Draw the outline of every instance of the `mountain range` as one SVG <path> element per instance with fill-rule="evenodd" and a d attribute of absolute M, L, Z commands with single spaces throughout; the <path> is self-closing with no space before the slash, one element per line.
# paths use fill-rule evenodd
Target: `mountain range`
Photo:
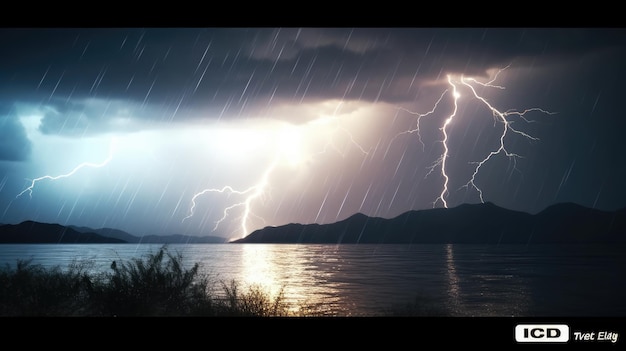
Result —
<path fill-rule="evenodd" d="M 388 244 L 434 243 L 491 244 L 546 244 L 569 243 L 583 244 L 592 243 L 626 243 L 626 208 L 611 212 L 598 210 L 571 203 L 556 204 L 534 215 L 528 213 L 510 210 L 497 206 L 491 203 L 465 204 L 456 207 L 409 211 L 390 219 L 371 217 L 358 213 L 344 220 L 329 224 L 290 224 L 260 229 L 243 238 L 230 242 L 237 243 L 321 243 L 344 244 L 355 243 Z"/>
<path fill-rule="evenodd" d="M 389 219 L 368 216 L 358 213 L 338 222 L 327 224 L 300 224 L 294 223 L 278 226 L 269 226 L 255 231 L 243 238 L 231 241 L 217 236 L 157 235 L 135 236 L 121 230 L 110 228 L 95 229 L 83 227 L 27 221 L 17 224 L 0 224 L 0 243 L 147 243 L 170 244 L 211 243 L 257 243 L 382 244 L 452 243 L 469 244 L 547 244 L 570 243 L 582 244 L 595 243 L 626 244 L 626 208 L 615 211 L 604 211 L 585 207 L 571 203 L 555 204 L 536 214 L 515 211 L 499 207 L 492 203 L 464 204 L 456 207 L 409 211 Z"/>
<path fill-rule="evenodd" d="M 93 229 L 88 227 L 68 226 L 57 224 L 42 223 L 33 221 L 25 221 L 15 225 L 9 224 L 0 225 L 0 243 L 89 243 L 93 244 L 98 243 L 139 243 L 172 244 L 205 243 L 224 243 L 228 240 L 222 237 L 210 236 L 192 236 L 176 234 L 170 235 L 155 235 L 135 236 L 121 230 L 110 228 Z"/>

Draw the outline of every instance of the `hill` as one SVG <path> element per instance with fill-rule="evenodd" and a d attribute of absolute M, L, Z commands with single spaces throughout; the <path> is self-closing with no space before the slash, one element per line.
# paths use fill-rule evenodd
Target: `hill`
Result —
<path fill-rule="evenodd" d="M 492 244 L 603 243 L 626 243 L 626 209 L 612 212 L 601 211 L 569 203 L 553 205 L 534 215 L 502 208 L 490 203 L 482 204 L 466 204 L 456 207 L 409 211 L 390 219 L 371 217 L 359 213 L 339 222 L 328 224 L 290 224 L 274 227 L 266 227 L 230 243 L 321 243 L 344 244 L 355 243 L 390 244 L 435 243 Z"/>
<path fill-rule="evenodd" d="M 100 243 L 124 243 L 124 240 L 107 237 L 91 232 L 80 232 L 68 227 L 57 224 L 42 223 L 31 221 L 25 221 L 16 225 L 8 224 L 0 225 L 0 243 L 83 243 L 87 244 Z"/>
<path fill-rule="evenodd" d="M 121 230 L 110 228 L 90 229 L 92 228 L 85 227 L 69 226 L 73 229 L 83 233 L 94 232 L 104 236 L 123 240 L 128 243 L 143 243 L 166 244 L 186 244 L 209 243 L 223 243 L 228 242 L 226 238 L 214 236 L 196 236 L 176 234 L 168 235 L 153 235 L 135 236 Z"/>
<path fill-rule="evenodd" d="M 341 244 L 368 243 L 372 244 L 451 243 L 476 244 L 499 244 L 609 243 L 626 244 L 626 208 L 612 212 L 593 209 L 570 203 L 556 204 L 534 215 L 502 208 L 490 203 L 478 204 L 466 204 L 456 207 L 409 211 L 390 219 L 371 217 L 358 213 L 341 221 L 329 224 L 300 224 L 294 223 L 260 229 L 241 239 L 235 240 L 230 243 L 308 243 Z M 226 243 L 228 239 L 213 236 L 163 235 L 153 235 L 135 236 L 121 230 L 110 228 L 96 229 L 26 221 L 18 224 L 0 224 L 0 243 L 136 243 L 175 244 Z"/>
<path fill-rule="evenodd" d="M 98 243 L 136 243 L 175 244 L 208 243 L 224 243 L 228 240 L 220 237 L 208 236 L 191 236 L 175 234 L 173 235 L 157 235 L 135 236 L 121 230 L 109 228 L 94 229 L 86 227 L 68 226 L 30 221 L 25 221 L 18 224 L 4 224 L 0 225 L 0 244 L 15 243 L 83 243 L 93 244 Z"/>

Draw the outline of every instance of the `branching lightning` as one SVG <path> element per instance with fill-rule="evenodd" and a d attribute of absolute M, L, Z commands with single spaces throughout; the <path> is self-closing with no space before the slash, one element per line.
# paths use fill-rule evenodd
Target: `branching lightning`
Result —
<path fill-rule="evenodd" d="M 270 181 L 271 175 L 281 162 L 292 162 L 293 154 L 295 145 L 283 145 L 277 149 L 276 154 L 272 161 L 265 170 L 262 176 L 256 184 L 244 190 L 238 190 L 229 185 L 219 188 L 207 188 L 195 194 L 191 200 L 191 206 L 188 215 L 182 219 L 183 222 L 196 214 L 197 199 L 205 194 L 214 193 L 244 196 L 243 200 L 235 203 L 225 208 L 222 216 L 215 224 L 213 231 L 217 230 L 220 224 L 228 218 L 231 211 L 237 208 L 243 208 L 240 220 L 241 238 L 249 233 L 248 223 L 251 216 L 264 220 L 252 211 L 253 203 L 269 193 Z M 358 144 L 349 130 L 340 126 L 336 126 L 329 132 L 329 136 L 321 151 L 314 154 L 318 156 L 327 152 L 330 148 L 338 153 L 342 158 L 346 156 L 333 141 L 334 137 L 340 132 L 346 135 L 351 144 L 363 154 L 367 156 L 369 153 L 365 148 Z M 283 135 L 283 144 L 287 139 L 290 143 L 297 141 L 292 140 L 293 135 L 289 132 L 298 133 L 300 132 L 289 129 L 285 131 Z M 320 123 L 326 127 L 328 123 L 339 120 L 335 117 L 330 118 L 322 118 L 312 121 L 314 123 Z"/>
<path fill-rule="evenodd" d="M 28 193 L 30 198 L 32 198 L 32 194 L 34 189 L 37 182 L 48 179 L 49 180 L 58 180 L 64 178 L 70 177 L 76 173 L 83 168 L 87 167 L 92 168 L 100 168 L 106 166 L 113 158 L 117 139 L 113 138 L 110 144 L 109 151 L 107 158 L 103 161 L 99 163 L 85 162 L 80 164 L 73 169 L 68 173 L 55 176 L 46 175 L 31 180 L 31 184 L 21 192 L 15 196 L 17 198 L 21 197 L 23 194 Z"/>
<path fill-rule="evenodd" d="M 449 139 L 448 128 L 458 113 L 458 103 L 461 95 L 458 91 L 458 86 L 465 86 L 470 90 L 472 96 L 490 110 L 496 123 L 500 122 L 504 126 L 500 135 L 498 147 L 481 160 L 472 163 L 476 165 L 470 179 L 462 188 L 471 188 L 478 192 L 480 201 L 484 203 L 484 195 L 482 190 L 476 183 L 476 179 L 483 165 L 495 156 L 501 154 L 511 159 L 516 170 L 516 159 L 523 157 L 518 154 L 509 151 L 505 144 L 508 132 L 514 133 L 535 142 L 539 139 L 517 129 L 513 128 L 510 116 L 516 116 L 528 123 L 534 122 L 525 118 L 525 114 L 532 112 L 540 112 L 546 114 L 555 114 L 539 108 L 532 108 L 521 111 L 510 110 L 503 112 L 497 109 L 476 91 L 475 85 L 479 85 L 485 88 L 494 88 L 504 90 L 503 86 L 493 84 L 500 73 L 510 66 L 499 70 L 490 81 L 483 83 L 473 78 L 461 76 L 457 81 L 451 75 L 447 75 L 447 82 L 450 88 L 445 90 L 429 112 L 425 113 L 416 113 L 403 108 L 399 109 L 417 116 L 415 128 L 398 133 L 392 140 L 403 134 L 416 134 L 424 150 L 424 144 L 421 137 L 420 124 L 421 118 L 432 115 L 438 107 L 445 95 L 452 89 L 453 109 L 440 128 L 443 136 L 441 142 L 443 146 L 443 151 L 438 159 L 430 166 L 426 178 L 439 167 L 441 175 L 444 179 L 441 192 L 433 203 L 434 208 L 440 201 L 445 208 L 449 207 L 445 197 L 450 193 L 448 189 L 450 178 L 447 172 L 446 165 L 450 150 L 448 143 Z"/>
<path fill-rule="evenodd" d="M 254 216 L 251 209 L 252 203 L 254 200 L 264 195 L 267 191 L 270 175 L 278 163 L 279 158 L 275 158 L 268 168 L 264 171 L 262 178 L 254 186 L 242 191 L 233 189 L 231 186 L 226 186 L 220 189 L 210 188 L 205 189 L 197 193 L 193 196 L 191 201 L 192 203 L 189 214 L 182 220 L 184 221 L 193 216 L 195 212 L 196 202 L 197 198 L 207 193 L 223 193 L 242 195 L 246 195 L 245 200 L 234 204 L 225 208 L 223 212 L 223 216 L 216 222 L 213 231 L 215 231 L 224 220 L 229 216 L 229 212 L 234 209 L 240 207 L 244 208 L 241 220 L 241 229 L 245 236 L 248 232 L 247 223 L 250 216 Z"/>
<path fill-rule="evenodd" d="M 484 202 L 483 193 L 481 189 L 475 184 L 476 177 L 480 170 L 480 168 L 494 156 L 502 153 L 513 160 L 515 170 L 516 168 L 516 159 L 523 156 L 507 151 L 505 144 L 505 139 L 509 131 L 535 141 L 539 139 L 512 127 L 512 121 L 508 120 L 507 117 L 513 115 L 520 116 L 523 120 L 529 122 L 524 117 L 525 114 L 532 111 L 539 111 L 544 113 L 551 114 L 550 112 L 536 108 L 528 109 L 522 112 L 510 110 L 505 112 L 501 112 L 494 107 L 482 97 L 478 95 L 475 89 L 468 81 L 474 81 L 476 80 L 464 79 L 462 76 L 461 82 L 471 90 L 475 98 L 482 102 L 488 109 L 492 111 L 493 117 L 504 124 L 503 130 L 499 140 L 499 146 L 496 150 L 492 151 L 482 160 L 475 163 L 477 164 L 471 178 L 465 186 L 466 187 L 470 186 L 478 192 L 481 202 Z"/>
<path fill-rule="evenodd" d="M 421 118 L 426 117 L 434 113 L 438 106 L 441 101 L 442 101 L 448 90 L 445 90 L 440 97 L 431 110 L 423 114 L 417 113 L 401 107 L 398 107 L 398 109 L 417 116 L 416 120 L 416 124 L 415 128 L 404 131 L 399 133 L 391 140 L 390 145 L 399 136 L 405 134 L 411 134 L 416 133 L 418 137 L 418 140 L 422 146 L 422 150 L 425 151 L 425 145 L 422 139 L 420 129 L 420 124 Z"/>
<path fill-rule="evenodd" d="M 447 207 L 447 203 L 444 196 L 448 193 L 448 189 L 449 177 L 446 171 L 446 161 L 448 157 L 449 152 L 447 127 L 453 120 L 457 113 L 458 107 L 458 100 L 461 95 L 457 92 L 457 88 L 448 75 L 448 83 L 452 86 L 453 90 L 452 94 L 454 98 L 454 108 L 452 113 L 445 121 L 443 125 L 440 129 L 443 133 L 444 137 L 442 141 L 444 147 L 444 151 L 440 158 L 436 162 L 436 164 L 441 164 L 441 173 L 444 178 L 444 182 L 442 192 L 433 204 L 434 207 L 439 200 L 443 203 L 444 207 Z"/>

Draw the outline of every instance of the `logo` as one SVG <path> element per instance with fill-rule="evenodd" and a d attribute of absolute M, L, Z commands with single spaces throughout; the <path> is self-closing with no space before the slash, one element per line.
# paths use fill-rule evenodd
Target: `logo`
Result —
<path fill-rule="evenodd" d="M 548 343 L 563 343 L 569 341 L 569 326 L 562 324 L 521 324 L 516 326 L 515 331 L 515 338 L 517 342 Z"/>

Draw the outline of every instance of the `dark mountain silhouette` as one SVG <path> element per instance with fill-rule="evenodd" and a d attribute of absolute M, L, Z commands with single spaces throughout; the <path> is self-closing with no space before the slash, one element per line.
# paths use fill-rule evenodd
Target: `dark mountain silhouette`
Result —
<path fill-rule="evenodd" d="M 346 244 L 350 243 L 397 244 L 424 243 L 505 244 L 589 243 L 626 243 L 626 209 L 610 212 L 597 210 L 569 203 L 554 205 L 535 215 L 501 208 L 491 203 L 467 204 L 452 208 L 408 211 L 392 219 L 371 217 L 358 213 L 344 220 L 330 224 L 290 224 L 274 227 L 266 227 L 230 243 L 319 243 Z"/>
<path fill-rule="evenodd" d="M 99 234 L 91 232 L 80 232 L 68 227 L 57 224 L 50 224 L 31 221 L 26 221 L 15 225 L 7 224 L 0 226 L 0 243 L 91 243 L 123 243 L 123 240 L 103 236 Z"/>
<path fill-rule="evenodd" d="M 177 234 L 167 235 L 153 235 L 135 236 L 121 230 L 110 228 L 93 229 L 86 227 L 82 227 L 70 226 L 71 228 L 83 233 L 92 232 L 111 238 L 121 239 L 128 243 L 145 243 L 168 244 L 184 244 L 207 243 L 223 243 L 227 242 L 227 239 L 215 236 L 194 236 Z"/>
<path fill-rule="evenodd" d="M 266 227 L 230 243 L 319 243 L 346 244 L 355 243 L 394 244 L 428 243 L 502 244 L 588 243 L 613 243 L 626 244 L 626 208 L 616 211 L 601 211 L 570 203 L 553 205 L 534 215 L 502 208 L 490 203 L 478 204 L 466 204 L 452 208 L 409 211 L 390 219 L 371 217 L 358 213 L 344 220 L 329 224 L 290 224 L 274 227 Z M 107 228 L 100 229 L 25 221 L 19 224 L 0 224 L 0 243 L 153 243 L 162 244 L 225 243 L 227 239 L 213 236 L 163 235 L 135 236 L 117 229 Z"/>
<path fill-rule="evenodd" d="M 194 236 L 178 234 L 174 234 L 170 235 L 148 235 L 141 237 L 138 242 L 143 243 L 177 244 L 187 244 L 210 243 L 225 243 L 229 240 L 227 238 L 212 236 Z"/>
<path fill-rule="evenodd" d="M 0 243 L 114 243 L 151 243 L 162 244 L 215 243 L 225 243 L 227 239 L 219 237 L 207 236 L 203 237 L 180 235 L 148 235 L 140 237 L 132 235 L 121 230 L 109 228 L 94 229 L 86 227 L 70 226 L 65 226 L 58 224 L 51 224 L 32 221 L 25 221 L 18 224 L 4 224 L 0 225 Z"/>
<path fill-rule="evenodd" d="M 81 233 L 87 233 L 92 232 L 106 237 L 118 239 L 128 243 L 132 243 L 139 238 L 128 233 L 124 231 L 112 228 L 105 228 L 95 229 L 87 227 L 83 227 L 71 225 L 69 225 L 70 228 L 75 230 Z"/>

